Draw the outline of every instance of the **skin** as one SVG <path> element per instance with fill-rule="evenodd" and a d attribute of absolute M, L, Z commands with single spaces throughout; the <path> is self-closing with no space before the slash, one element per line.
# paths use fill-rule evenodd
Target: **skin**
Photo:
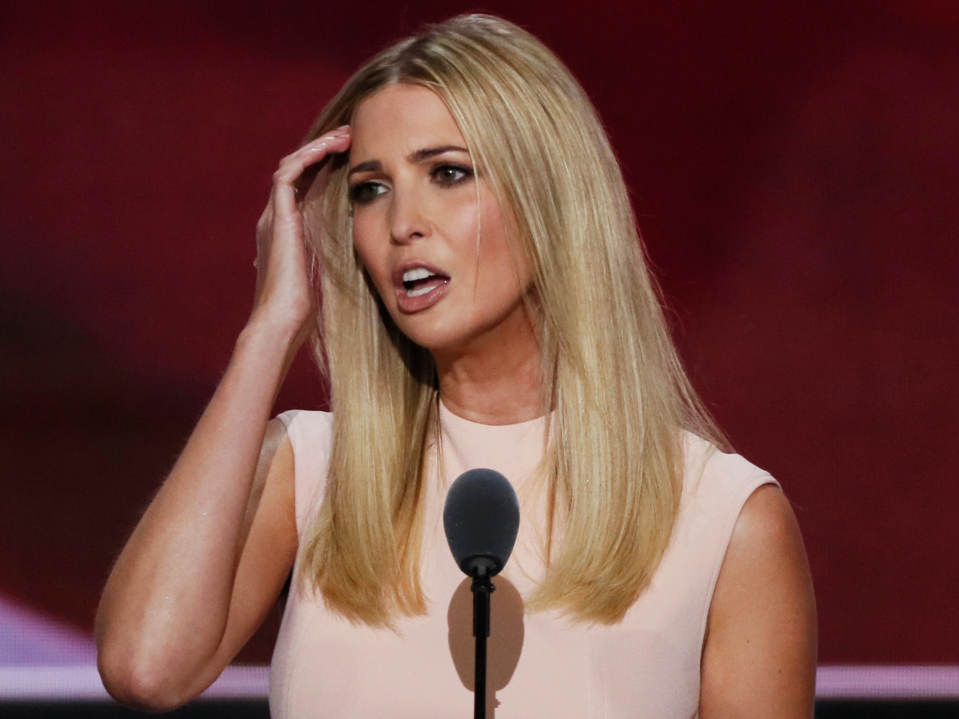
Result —
<path fill-rule="evenodd" d="M 809 718 L 813 716 L 817 651 L 817 613 L 811 575 L 799 526 L 789 501 L 776 485 L 763 485 L 752 494 L 743 507 L 730 540 L 710 606 L 701 666 L 700 719 L 732 719 L 739 717 Z"/>
<path fill-rule="evenodd" d="M 444 404 L 459 416 L 489 424 L 517 423 L 538 416 L 539 351 L 522 302 L 529 283 L 528 272 L 509 250 L 508 227 L 481 177 L 450 184 L 463 176 L 437 165 L 471 166 L 467 153 L 452 151 L 423 161 L 410 159 L 417 149 L 466 145 L 440 98 L 424 88 L 396 86 L 384 89 L 359 105 L 353 128 L 341 128 L 302 147 L 281 161 L 268 204 L 257 226 L 258 273 L 254 308 L 219 386 L 172 471 L 145 512 L 115 564 L 101 598 L 95 625 L 99 671 L 109 693 L 123 704 L 150 711 L 169 711 L 196 697 L 216 679 L 274 607 L 296 556 L 292 447 L 281 422 L 269 419 L 275 398 L 314 312 L 301 212 L 293 184 L 305 169 L 335 152 L 349 152 L 351 168 L 376 161 L 378 167 L 353 174 L 350 185 L 371 182 L 370 202 L 354 202 L 355 247 L 396 324 L 414 341 L 430 350 L 437 361 Z M 816 648 L 815 604 L 808 564 L 794 513 L 779 488 L 767 484 L 748 498 L 733 532 L 710 607 L 701 670 L 700 718 L 812 717 Z M 404 312 L 391 277 L 397 265 L 412 258 L 440 266 L 451 280 L 444 298 L 423 311 Z M 478 223 L 483 230 L 477 255 Z"/>

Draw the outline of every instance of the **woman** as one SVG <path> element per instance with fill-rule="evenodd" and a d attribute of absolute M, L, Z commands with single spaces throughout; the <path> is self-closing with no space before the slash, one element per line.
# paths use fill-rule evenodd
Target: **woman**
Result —
<path fill-rule="evenodd" d="M 281 162 L 258 232 L 257 302 L 222 381 L 174 469 L 142 518 L 111 573 L 96 620 L 100 670 L 109 691 L 123 703 L 154 709 L 173 709 L 210 685 L 266 617 L 292 569 L 292 584 L 272 665 L 270 699 L 273 716 L 437 716 L 468 711 L 472 678 L 468 590 L 445 545 L 439 521 L 445 488 L 462 470 L 485 465 L 501 471 L 518 487 L 523 517 L 517 547 L 494 593 L 488 705 L 497 716 L 809 717 L 812 713 L 816 644 L 814 599 L 802 542 L 791 508 L 771 476 L 727 453 L 681 370 L 645 263 L 620 170 L 592 105 L 563 65 L 533 37 L 503 20 L 477 15 L 453 19 L 386 49 L 357 72 L 319 117 L 304 146 Z M 310 332 L 331 382 L 333 413 L 290 412 L 268 422 L 272 402 L 296 349 Z M 315 310 L 312 273 L 322 284 L 322 308 Z"/>

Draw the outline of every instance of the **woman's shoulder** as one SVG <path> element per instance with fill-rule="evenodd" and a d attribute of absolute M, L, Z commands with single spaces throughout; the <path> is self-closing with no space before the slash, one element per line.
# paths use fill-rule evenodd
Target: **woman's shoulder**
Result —
<path fill-rule="evenodd" d="M 317 427 L 322 426 L 329 426 L 332 422 L 332 412 L 313 410 L 291 409 L 278 414 L 276 418 L 280 420 L 289 429 L 295 422 L 301 425 Z"/>
<path fill-rule="evenodd" d="M 310 514 L 325 485 L 332 433 L 332 414 L 328 412 L 300 410 L 293 409 L 279 414 L 276 419 L 283 423 L 293 451 L 296 522 L 298 533 L 302 533 L 309 524 Z"/>
<path fill-rule="evenodd" d="M 696 596 L 701 609 L 699 628 L 700 647 L 705 634 L 708 609 L 724 558 L 738 520 L 751 496 L 761 487 L 768 484 L 778 487 L 779 483 L 768 472 L 737 453 L 724 451 L 713 442 L 686 431 L 683 437 L 684 473 L 681 506 L 671 543 L 671 553 L 664 562 L 664 570 L 676 583 L 677 591 L 687 591 L 691 580 L 698 586 Z"/>
<path fill-rule="evenodd" d="M 684 493 L 693 496 L 710 496 L 725 495 L 735 500 L 745 500 L 753 490 L 764 484 L 770 483 L 780 485 L 768 472 L 737 453 L 724 451 L 713 442 L 685 430 L 683 436 Z"/>
<path fill-rule="evenodd" d="M 282 422 L 296 454 L 298 444 L 304 447 L 310 446 L 316 448 L 318 440 L 320 445 L 329 443 L 332 431 L 332 412 L 293 409 L 278 414 L 276 419 Z"/>

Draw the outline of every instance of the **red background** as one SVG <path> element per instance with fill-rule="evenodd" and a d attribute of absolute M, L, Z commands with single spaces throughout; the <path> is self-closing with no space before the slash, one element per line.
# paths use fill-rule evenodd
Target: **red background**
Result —
<path fill-rule="evenodd" d="M 655 0 L 646 3 L 488 2 L 482 7 L 524 25 L 557 51 L 595 99 L 626 172 L 640 222 L 694 381 L 741 453 L 775 474 L 794 503 L 810 554 L 819 607 L 821 663 L 959 663 L 957 486 L 959 250 L 959 14 L 952 2 Z M 457 2 L 323 4 L 298 2 L 22 2 L 0 2 L 0 502 L 0 592 L 88 630 L 111 563 L 173 461 L 217 381 L 250 308 L 254 278 L 253 227 L 266 199 L 272 170 L 356 65 L 388 41 L 427 22 L 477 8 Z M 307 359 L 300 358 L 276 407 L 319 407 L 325 396 Z M 239 656 L 244 661 L 269 661 L 276 615 Z"/>

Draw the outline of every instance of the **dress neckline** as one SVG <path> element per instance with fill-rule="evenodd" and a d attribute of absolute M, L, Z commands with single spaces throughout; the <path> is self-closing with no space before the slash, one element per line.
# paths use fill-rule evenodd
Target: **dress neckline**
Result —
<path fill-rule="evenodd" d="M 440 398 L 439 403 L 439 417 L 441 426 L 447 430 L 461 430 L 471 432 L 481 432 L 490 434 L 505 433 L 511 434 L 520 429 L 544 423 L 548 415 L 543 415 L 533 419 L 511 424 L 493 425 L 476 422 L 462 417 L 451 411 Z"/>

